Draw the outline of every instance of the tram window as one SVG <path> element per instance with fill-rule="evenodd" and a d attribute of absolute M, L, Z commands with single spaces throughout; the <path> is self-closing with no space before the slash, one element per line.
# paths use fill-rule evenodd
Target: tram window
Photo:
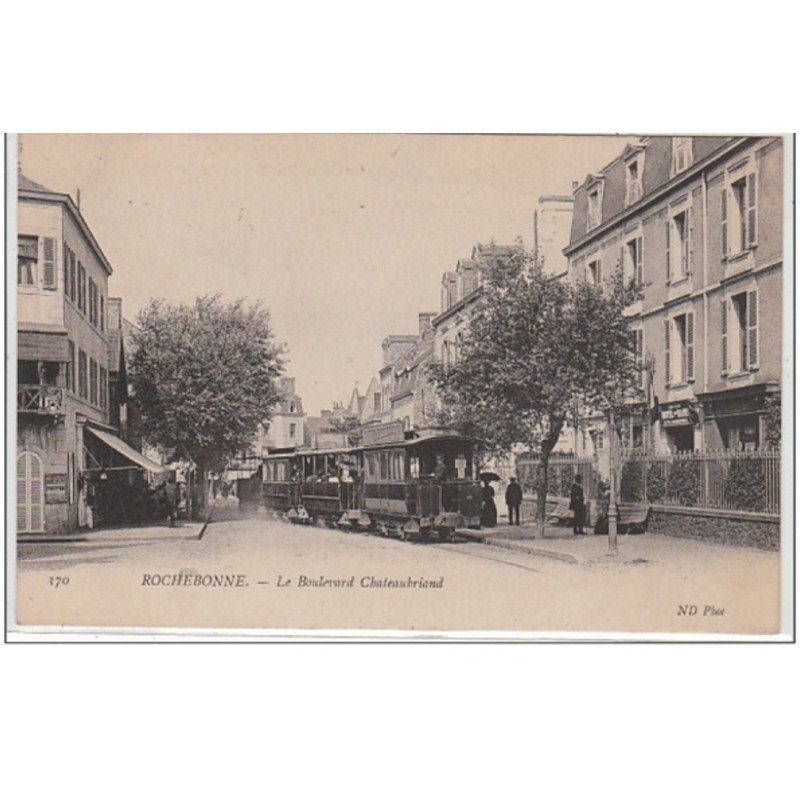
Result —
<path fill-rule="evenodd" d="M 379 453 L 370 452 L 366 454 L 366 461 L 365 461 L 367 476 L 369 478 L 375 479 L 380 477 L 379 457 Z"/>
<path fill-rule="evenodd" d="M 419 458 L 416 456 L 410 456 L 409 459 L 409 476 L 412 478 L 419 478 L 420 474 L 420 467 Z"/>
<path fill-rule="evenodd" d="M 467 472 L 467 459 L 463 456 L 460 455 L 455 458 L 455 462 L 456 478 L 463 479 L 467 477 L 466 470 Z"/>
<path fill-rule="evenodd" d="M 392 474 L 391 477 L 395 480 L 404 480 L 405 476 L 405 471 L 404 454 L 402 450 L 396 450 L 391 453 Z"/>

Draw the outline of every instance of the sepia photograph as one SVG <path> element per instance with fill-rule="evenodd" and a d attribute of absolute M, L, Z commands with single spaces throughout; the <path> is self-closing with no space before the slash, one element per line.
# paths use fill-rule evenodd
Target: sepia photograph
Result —
<path fill-rule="evenodd" d="M 7 474 L 17 478 L 6 509 L 10 571 L 8 631 L 359 639 L 636 640 L 772 640 L 792 630 L 793 454 L 782 389 L 793 380 L 793 306 L 783 270 L 787 249 L 791 268 L 793 139 L 782 135 L 324 134 L 20 134 L 6 139 L 6 193 L 17 226 L 7 231 Z"/>

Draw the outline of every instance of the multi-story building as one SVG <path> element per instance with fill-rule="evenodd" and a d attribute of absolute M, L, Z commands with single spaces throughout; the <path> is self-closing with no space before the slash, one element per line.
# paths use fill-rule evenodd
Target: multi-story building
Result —
<path fill-rule="evenodd" d="M 622 270 L 626 282 L 638 290 L 638 299 L 626 310 L 641 366 L 641 382 L 648 401 L 626 415 L 625 426 L 630 443 L 664 452 L 724 448 L 756 448 L 765 443 L 765 400 L 780 389 L 782 343 L 783 189 L 783 143 L 779 137 L 647 137 L 625 151 L 597 174 L 590 174 L 574 192 L 574 213 L 570 243 L 565 249 L 572 279 L 603 283 L 617 270 Z M 597 419 L 589 432 L 594 434 L 594 446 L 581 431 L 579 452 L 603 448 L 603 423 Z"/>
<path fill-rule="evenodd" d="M 455 270 L 445 272 L 442 279 L 441 302 L 441 312 L 430 321 L 434 334 L 434 358 L 446 367 L 458 359 L 462 341 L 465 335 L 470 308 L 480 295 L 483 280 L 482 268 L 501 259 L 524 252 L 524 246 L 520 243 L 512 245 L 499 245 L 491 243 L 487 245 L 478 244 L 474 247 L 470 258 L 458 260 Z"/>
<path fill-rule="evenodd" d="M 538 206 L 534 214 L 534 236 L 533 255 L 545 274 L 554 277 L 566 276 L 568 272 L 568 261 L 563 253 L 563 249 L 570 239 L 574 199 L 572 195 L 543 195 L 538 198 Z"/>
<path fill-rule="evenodd" d="M 303 409 L 302 399 L 296 392 L 296 383 L 294 377 L 281 377 L 280 382 L 280 389 L 282 398 L 275 410 L 269 423 L 259 426 L 255 448 L 256 454 L 260 457 L 275 449 L 295 448 L 304 444 L 306 415 Z"/>
<path fill-rule="evenodd" d="M 17 533 L 67 533 L 79 526 L 92 526 L 103 520 L 103 505 L 97 498 L 108 493 L 99 491 L 123 479 L 128 485 L 136 480 L 129 470 L 159 469 L 115 436 L 121 398 L 117 392 L 122 352 L 109 347 L 108 312 L 108 281 L 112 268 L 71 196 L 53 191 L 18 175 L 17 368 Z"/>

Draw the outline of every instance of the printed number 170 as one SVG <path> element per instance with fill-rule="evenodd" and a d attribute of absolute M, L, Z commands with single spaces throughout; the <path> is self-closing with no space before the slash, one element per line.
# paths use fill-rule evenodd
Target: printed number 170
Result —
<path fill-rule="evenodd" d="M 49 583 L 52 587 L 57 588 L 61 586 L 65 586 L 69 584 L 69 576 L 49 576 Z"/>

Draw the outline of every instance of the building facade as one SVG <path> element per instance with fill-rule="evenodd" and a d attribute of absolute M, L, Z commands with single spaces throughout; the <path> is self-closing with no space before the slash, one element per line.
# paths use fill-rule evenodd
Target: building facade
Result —
<path fill-rule="evenodd" d="M 766 444 L 766 399 L 780 390 L 782 360 L 783 174 L 783 141 L 777 137 L 648 137 L 626 150 L 598 173 L 589 175 L 574 193 L 574 212 L 570 242 L 564 251 L 569 260 L 570 279 L 602 284 L 620 269 L 626 283 L 636 290 L 636 301 L 626 310 L 641 369 L 641 385 L 647 402 L 626 411 L 622 435 L 630 445 L 665 452 L 720 449 L 755 449 Z M 579 455 L 604 449 L 603 421 L 590 419 L 576 435 Z"/>
<path fill-rule="evenodd" d="M 302 399 L 296 392 L 296 382 L 294 377 L 281 377 L 280 382 L 280 389 L 282 398 L 275 410 L 269 423 L 260 425 L 258 430 L 255 448 L 255 454 L 260 457 L 276 449 L 297 448 L 304 444 L 306 415 L 303 409 Z"/>
<path fill-rule="evenodd" d="M 108 278 L 113 270 L 71 196 L 52 191 L 20 175 L 18 180 L 17 299 L 17 530 L 19 534 L 68 533 L 81 526 L 94 526 L 103 521 L 104 507 L 98 498 L 106 487 L 119 480 L 130 483 L 136 478 L 127 471 L 145 469 L 144 459 L 115 436 L 125 398 L 119 383 L 124 380 L 124 353 L 109 334 Z"/>

